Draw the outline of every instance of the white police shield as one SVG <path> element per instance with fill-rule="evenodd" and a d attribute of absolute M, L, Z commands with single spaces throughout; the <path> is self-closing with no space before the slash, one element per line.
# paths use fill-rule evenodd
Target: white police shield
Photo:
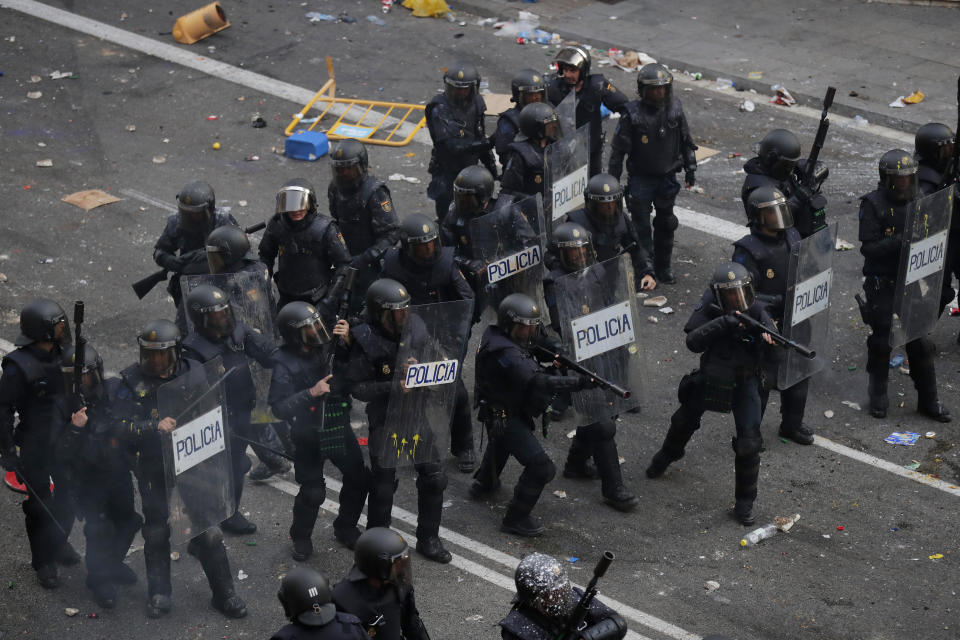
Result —
<path fill-rule="evenodd" d="M 788 388 L 824 369 L 829 361 L 830 319 L 830 305 L 833 273 L 832 266 L 838 225 L 833 224 L 804 239 L 794 249 L 790 257 L 787 280 L 789 284 L 784 298 L 783 335 L 815 351 L 816 358 L 807 358 L 792 349 L 784 349 L 785 358 L 778 368 L 776 385 L 781 389 Z"/>
<path fill-rule="evenodd" d="M 475 256 L 484 263 L 484 290 L 477 303 L 481 309 L 488 306 L 495 311 L 503 298 L 512 293 L 524 293 L 532 297 L 543 309 L 543 279 L 545 275 L 546 236 L 541 196 L 537 194 L 520 199 L 509 200 L 506 204 L 483 216 L 471 220 L 471 237 Z"/>
<path fill-rule="evenodd" d="M 439 461 L 449 453 L 450 431 L 456 396 L 457 382 L 462 379 L 463 362 L 472 321 L 473 301 L 466 300 L 412 306 L 408 307 L 394 368 L 386 422 L 380 433 L 374 432 L 369 443 L 371 453 L 383 467 L 395 467 Z"/>
<path fill-rule="evenodd" d="M 161 386 L 156 394 L 159 420 L 168 417 L 176 419 L 176 430 L 161 436 L 165 479 L 172 543 L 179 544 L 189 540 L 231 516 L 236 509 L 230 448 L 230 431 L 226 409 L 224 380 L 227 374 L 221 358 L 217 357 L 199 367 L 194 368 Z"/>
<path fill-rule="evenodd" d="M 584 207 L 584 196 L 589 174 L 589 126 L 585 125 L 572 133 L 548 145 L 544 154 L 545 170 L 544 208 L 551 223 L 562 219 L 570 212 Z"/>
<path fill-rule="evenodd" d="M 208 284 L 220 288 L 227 296 L 231 304 L 236 321 L 244 323 L 260 333 L 268 337 L 275 343 L 279 343 L 279 334 L 274 319 L 276 311 L 276 302 L 273 295 L 272 286 L 266 267 L 259 263 L 259 269 L 232 273 L 189 275 L 181 276 L 181 287 L 185 298 L 189 292 L 202 284 Z M 252 359 L 249 364 L 256 391 L 256 405 L 251 415 L 251 423 L 256 424 L 280 422 L 272 413 L 267 402 L 272 372 Z M 189 332 L 196 331 L 189 316 L 186 319 Z"/>
<path fill-rule="evenodd" d="M 555 106 L 555 110 L 558 116 L 561 127 L 562 135 L 566 137 L 573 134 L 576 130 L 576 91 L 571 89 L 563 100 L 559 104 Z"/>
<path fill-rule="evenodd" d="M 955 190 L 952 186 L 913 202 L 908 210 L 904 228 L 902 249 L 894 298 L 890 345 L 895 348 L 927 334 L 932 331 L 939 317 L 941 288 L 945 265 L 945 259 Z"/>
<path fill-rule="evenodd" d="M 580 417 L 579 423 L 589 424 L 641 406 L 643 395 L 644 352 L 641 346 L 639 315 L 634 286 L 634 272 L 628 256 L 622 255 L 556 279 L 554 284 L 561 336 L 565 353 L 580 364 L 602 378 L 630 390 L 630 398 L 623 398 L 603 389 L 584 390 L 573 394 L 573 405 Z"/>

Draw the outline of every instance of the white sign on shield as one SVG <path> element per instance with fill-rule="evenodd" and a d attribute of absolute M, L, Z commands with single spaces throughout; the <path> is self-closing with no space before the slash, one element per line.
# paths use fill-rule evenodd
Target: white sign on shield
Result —
<path fill-rule="evenodd" d="M 575 319 L 571 321 L 571 334 L 573 338 L 575 359 L 579 362 L 614 349 L 631 344 L 635 341 L 630 302 L 626 301 Z"/>
<path fill-rule="evenodd" d="M 949 231 L 945 230 L 929 237 L 911 244 L 906 276 L 905 281 L 907 285 L 942 270 L 944 265 L 946 241 Z"/>
<path fill-rule="evenodd" d="M 456 381 L 459 368 L 459 360 L 445 360 L 435 362 L 411 364 L 408 368 L 405 376 L 404 385 L 407 389 L 448 384 Z"/>
<path fill-rule="evenodd" d="M 534 245 L 518 252 L 490 263 L 487 267 L 488 280 L 491 284 L 510 277 L 518 273 L 542 263 L 542 254 L 540 245 Z"/>
<path fill-rule="evenodd" d="M 583 165 L 562 178 L 553 182 L 552 193 L 552 219 L 557 220 L 570 212 L 583 207 L 585 190 L 588 178 L 588 165 Z"/>
<path fill-rule="evenodd" d="M 222 412 L 219 406 L 175 429 L 172 434 L 175 474 L 178 475 L 226 449 Z"/>
<path fill-rule="evenodd" d="M 792 322 L 791 327 L 829 308 L 829 297 L 832 278 L 832 269 L 828 269 L 798 284 L 795 289 L 793 305 Z"/>

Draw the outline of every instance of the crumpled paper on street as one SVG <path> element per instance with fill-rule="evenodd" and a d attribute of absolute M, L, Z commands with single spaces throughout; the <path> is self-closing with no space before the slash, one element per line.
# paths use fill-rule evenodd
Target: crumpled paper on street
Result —
<path fill-rule="evenodd" d="M 647 64 L 656 63 L 657 61 L 646 53 L 634 51 L 630 51 L 622 52 L 618 49 L 609 49 L 608 55 L 612 65 L 624 71 L 630 72 L 635 71 Z"/>
<path fill-rule="evenodd" d="M 444 0 L 404 0 L 402 6 L 412 10 L 415 17 L 442 17 L 451 12 L 450 8 Z"/>

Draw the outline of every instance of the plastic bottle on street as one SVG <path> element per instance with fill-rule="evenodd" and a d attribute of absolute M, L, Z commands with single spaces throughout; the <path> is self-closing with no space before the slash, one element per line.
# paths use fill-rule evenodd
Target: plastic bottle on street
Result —
<path fill-rule="evenodd" d="M 775 523 L 769 523 L 746 534 L 740 541 L 740 545 L 743 547 L 752 546 L 758 543 L 762 540 L 769 538 L 776 534 L 778 530 Z"/>

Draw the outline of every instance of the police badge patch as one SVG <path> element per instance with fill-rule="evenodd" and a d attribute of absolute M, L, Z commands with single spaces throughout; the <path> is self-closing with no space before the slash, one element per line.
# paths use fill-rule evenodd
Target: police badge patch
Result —
<path fill-rule="evenodd" d="M 391 373 L 391 369 L 389 365 L 390 364 L 383 364 L 382 367 L 382 374 L 384 375 L 388 375 Z"/>
<path fill-rule="evenodd" d="M 380 203 L 381 207 L 384 212 L 389 213 L 391 210 L 391 203 L 389 199 L 385 200 Z"/>
<path fill-rule="evenodd" d="M 766 272 L 766 277 L 769 279 L 773 279 L 775 276 L 774 270 L 772 268 L 768 268 Z"/>

